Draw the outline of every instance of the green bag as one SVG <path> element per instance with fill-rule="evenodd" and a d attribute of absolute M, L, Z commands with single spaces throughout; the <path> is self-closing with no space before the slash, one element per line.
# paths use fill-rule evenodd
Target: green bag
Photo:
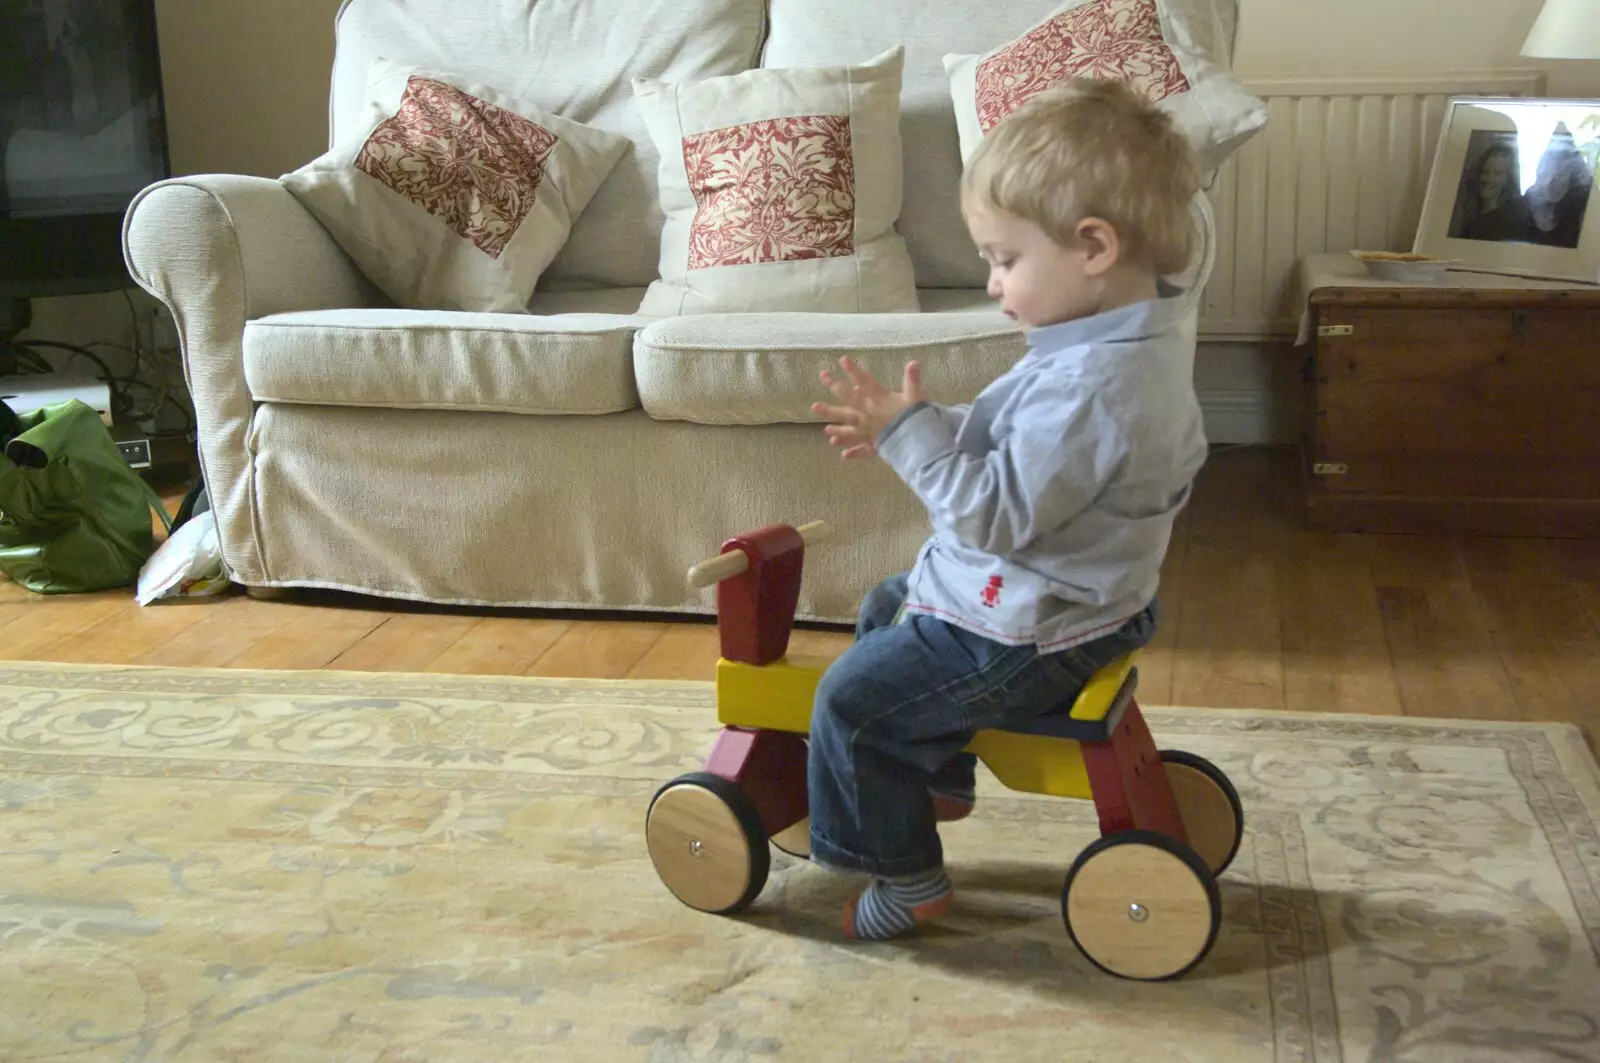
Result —
<path fill-rule="evenodd" d="M 93 408 L 75 399 L 18 416 L 21 433 L 6 443 L 0 462 L 0 570 L 20 585 L 40 594 L 88 592 L 133 584 L 155 547 L 150 511 L 154 509 L 168 528 L 171 523 L 159 496 L 122 458 L 109 432 Z"/>

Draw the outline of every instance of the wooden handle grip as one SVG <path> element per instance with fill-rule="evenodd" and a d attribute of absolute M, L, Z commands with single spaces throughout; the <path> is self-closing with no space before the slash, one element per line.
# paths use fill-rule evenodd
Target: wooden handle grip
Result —
<path fill-rule="evenodd" d="M 692 587 L 701 588 L 712 586 L 720 581 L 745 572 L 749 563 L 745 553 L 739 550 L 733 550 L 702 561 L 688 569 L 688 582 Z M 798 527 L 797 530 L 808 548 L 827 539 L 831 533 L 831 527 L 822 521 L 816 521 Z"/>

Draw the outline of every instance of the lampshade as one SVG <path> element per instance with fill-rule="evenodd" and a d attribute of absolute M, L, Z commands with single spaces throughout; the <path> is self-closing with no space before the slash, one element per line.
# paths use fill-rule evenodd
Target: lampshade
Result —
<path fill-rule="evenodd" d="M 1544 0 L 1544 5 L 1521 50 L 1522 56 L 1557 59 L 1600 59 L 1600 0 Z"/>

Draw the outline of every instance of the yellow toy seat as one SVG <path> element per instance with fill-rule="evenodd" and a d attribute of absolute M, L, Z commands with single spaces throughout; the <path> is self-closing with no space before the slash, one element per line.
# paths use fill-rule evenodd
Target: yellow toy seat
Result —
<path fill-rule="evenodd" d="M 1007 788 L 1016 791 L 1092 800 L 1092 789 L 1082 750 L 1082 742 L 1108 742 L 1131 701 L 1138 681 L 1132 653 L 1117 659 L 1097 671 L 1066 713 L 1050 712 L 1037 717 L 1024 728 L 980 731 L 968 747 Z"/>
<path fill-rule="evenodd" d="M 1137 686 L 1134 653 L 1117 659 L 1098 671 L 1066 712 L 1052 712 L 1038 717 L 1027 729 L 981 731 L 968 747 L 1007 787 L 1013 790 L 1087 799 L 1091 795 L 1079 743 L 1105 741 L 1117 725 Z M 727 727 L 808 734 L 817 685 L 829 662 L 827 658 L 796 655 L 762 666 L 719 659 L 716 678 L 719 721 Z"/>

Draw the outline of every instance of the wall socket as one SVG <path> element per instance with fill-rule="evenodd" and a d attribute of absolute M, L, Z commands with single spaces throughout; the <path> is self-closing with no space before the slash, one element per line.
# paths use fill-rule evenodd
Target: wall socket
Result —
<path fill-rule="evenodd" d="M 131 468 L 138 470 L 152 468 L 151 446 L 147 439 L 132 439 L 116 440 L 116 446 L 118 451 Z"/>

